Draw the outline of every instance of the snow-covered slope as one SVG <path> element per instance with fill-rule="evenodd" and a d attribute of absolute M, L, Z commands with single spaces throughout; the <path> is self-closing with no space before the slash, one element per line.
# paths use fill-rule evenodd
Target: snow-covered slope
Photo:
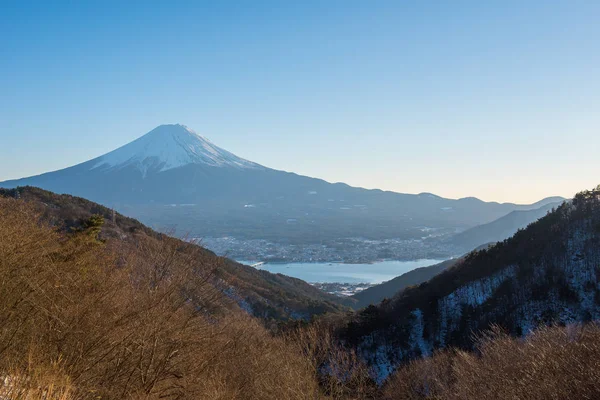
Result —
<path fill-rule="evenodd" d="M 162 125 L 136 140 L 107 154 L 96 159 L 91 169 L 103 168 L 108 169 L 133 166 L 145 173 L 149 170 L 163 171 L 184 166 L 190 164 L 203 164 L 215 167 L 260 168 L 260 165 L 241 158 L 225 150 L 218 147 L 205 138 L 184 125 L 174 124 L 176 125 Z"/>

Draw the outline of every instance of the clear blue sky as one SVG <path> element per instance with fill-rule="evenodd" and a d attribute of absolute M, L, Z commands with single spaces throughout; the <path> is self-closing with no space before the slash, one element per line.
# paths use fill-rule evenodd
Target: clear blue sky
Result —
<path fill-rule="evenodd" d="M 426 191 L 449 197 L 476 196 L 486 200 L 528 202 L 550 195 L 567 196 L 600 183 L 600 1 L 516 0 L 478 1 L 253 1 L 169 2 L 53 2 L 3 1 L 0 8 L 0 180 L 26 176 L 73 165 L 112 150 L 164 123 L 184 123 L 222 147 L 264 165 L 359 186 L 415 193 Z"/>

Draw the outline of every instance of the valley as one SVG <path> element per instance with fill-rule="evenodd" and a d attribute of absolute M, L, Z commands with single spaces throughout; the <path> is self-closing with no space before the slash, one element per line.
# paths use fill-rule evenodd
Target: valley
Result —
<path fill-rule="evenodd" d="M 413 270 L 439 263 L 438 260 L 421 259 L 413 261 L 382 261 L 365 264 L 329 263 L 267 263 L 255 267 L 276 274 L 281 274 L 303 280 L 324 291 L 331 294 L 345 296 L 351 296 L 364 290 L 376 286 Z M 249 262 L 239 260 L 243 264 L 250 264 Z"/>
<path fill-rule="evenodd" d="M 351 365 L 339 366 L 357 377 L 355 390 L 368 391 L 375 398 L 383 398 L 379 388 L 390 389 L 407 370 L 409 361 L 435 355 L 437 350 L 453 347 L 469 351 L 478 346 L 467 332 L 486 332 L 500 323 L 507 338 L 526 336 L 540 325 L 567 324 L 597 320 L 599 315 L 597 274 L 600 189 L 578 193 L 573 199 L 556 204 L 548 203 L 530 212 L 513 212 L 494 221 L 458 233 L 431 237 L 431 229 L 424 230 L 421 239 L 342 239 L 326 244 L 288 244 L 284 246 L 265 240 L 246 241 L 229 238 L 208 242 L 218 253 L 203 247 L 205 241 L 188 238 L 184 241 L 149 228 L 104 206 L 71 195 L 59 195 L 33 187 L 0 189 L 0 217 L 6 219 L 5 240 L 9 257 L 19 255 L 18 244 L 10 235 L 28 235 L 12 222 L 19 218 L 28 218 L 28 228 L 38 236 L 49 235 L 53 243 L 80 243 L 111 255 L 107 271 L 124 263 L 134 269 L 124 274 L 148 276 L 148 285 L 153 286 L 154 276 L 170 276 L 163 284 L 175 303 L 179 297 L 170 290 L 171 279 L 183 279 L 179 285 L 191 305 L 216 318 L 220 315 L 237 315 L 238 322 L 245 315 L 256 319 L 277 338 L 293 336 L 288 343 L 304 354 L 315 347 L 327 346 L 316 365 L 337 363 L 340 357 L 354 357 Z M 248 249 L 249 258 L 238 258 L 241 263 L 220 256 L 236 246 Z M 499 242 L 479 246 L 466 254 L 459 254 L 462 237 L 472 244 L 491 239 Z M 381 260 L 382 250 L 397 249 L 399 260 Z M 339 255 L 355 261 L 351 263 L 314 260 Z M 418 258 L 422 254 L 452 254 L 451 258 Z M 71 272 L 77 276 L 77 264 L 70 264 L 69 256 L 62 256 Z M 161 272 L 172 262 L 183 271 Z M 292 255 L 303 261 L 293 262 L 276 254 Z M 508 239 L 502 240 L 509 230 L 519 230 Z M 87 285 L 85 274 L 77 278 L 81 285 Z M 134 283 L 129 290 L 134 298 L 138 289 Z M 375 262 L 359 262 L 370 257 L 376 257 Z M 322 373 L 316 371 L 314 376 L 322 380 Z M 335 385 L 347 385 L 337 379 Z"/>
<path fill-rule="evenodd" d="M 334 399 L 347 400 L 358 398 L 393 399 L 396 392 L 410 397 L 437 376 L 414 368 L 442 368 L 445 358 L 458 365 L 477 350 L 485 357 L 500 345 L 506 358 L 523 351 L 514 337 L 526 337 L 528 352 L 532 347 L 544 355 L 548 345 L 575 346 L 569 356 L 586 365 L 595 361 L 582 355 L 577 343 L 594 343 L 597 326 L 581 327 L 574 324 L 599 320 L 598 284 L 600 189 L 582 192 L 505 241 L 480 247 L 459 258 L 438 263 L 434 260 L 392 261 L 364 265 L 334 263 L 262 264 L 254 268 L 218 256 L 194 243 L 158 233 L 130 218 L 85 199 L 30 188 L 0 189 L 0 267 L 9 278 L 0 287 L 4 294 L 0 308 L 14 307 L 19 312 L 5 314 L 5 327 L 0 331 L 17 361 L 33 341 L 48 354 L 67 355 L 70 371 L 81 371 L 74 381 L 79 387 L 91 384 L 110 398 L 118 398 L 113 390 L 125 390 L 132 385 L 143 385 L 143 378 L 130 380 L 136 369 L 136 357 L 151 363 L 156 356 L 177 375 L 159 369 L 151 373 L 168 388 L 186 393 L 208 393 L 220 385 L 214 376 L 239 370 L 239 363 L 268 365 L 277 385 L 253 374 L 246 378 L 228 376 L 228 388 L 250 387 L 256 394 L 251 398 L 280 398 L 280 391 L 268 393 L 283 382 L 289 387 L 285 398 L 328 398 L 329 389 L 339 391 Z M 440 389 L 444 395 L 458 389 L 471 393 L 476 389 L 451 386 L 469 379 L 453 369 L 453 381 Z M 84 358 L 60 345 L 65 341 L 91 347 Z M 193 367 L 207 358 L 220 360 L 213 370 L 197 370 Z M 333 366 L 349 378 L 332 377 L 321 371 L 323 366 Z M 146 355 L 146 340 L 153 340 L 160 354 Z M 54 325 L 68 328 L 57 336 L 44 333 Z M 559 366 L 564 369 L 571 358 L 560 352 Z M 302 370 L 303 389 L 291 387 Z M 568 325 L 566 329 L 537 327 L 557 323 Z M 497 366 L 494 373 L 510 376 L 510 370 Z M 490 337 L 481 342 L 472 334 L 474 330 Z M 108 386 L 100 377 L 117 373 Z M 39 307 L 54 309 L 50 316 L 38 312 Z M 575 339 L 563 340 L 568 332 L 580 332 Z M 197 340 L 212 329 L 216 330 L 201 343 Z M 312 285 L 281 273 L 313 281 Z M 191 378 L 184 383 L 177 377 L 185 375 Z M 188 349 L 178 356 L 172 349 Z M 406 373 L 419 379 L 405 381 Z M 74 328 L 83 322 L 85 331 Z M 52 325 L 45 328 L 46 317 Z"/>

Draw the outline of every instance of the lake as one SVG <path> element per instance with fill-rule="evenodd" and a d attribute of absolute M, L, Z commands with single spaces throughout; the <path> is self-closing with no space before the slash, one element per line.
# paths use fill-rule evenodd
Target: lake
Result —
<path fill-rule="evenodd" d="M 423 259 L 411 261 L 383 261 L 370 264 L 319 263 L 270 263 L 260 266 L 259 269 L 263 269 L 273 273 L 279 273 L 301 279 L 308 282 L 331 283 L 370 283 L 375 284 L 390 280 L 409 271 L 421 267 L 437 264 L 444 260 Z M 248 262 L 240 261 L 241 263 L 248 264 Z"/>

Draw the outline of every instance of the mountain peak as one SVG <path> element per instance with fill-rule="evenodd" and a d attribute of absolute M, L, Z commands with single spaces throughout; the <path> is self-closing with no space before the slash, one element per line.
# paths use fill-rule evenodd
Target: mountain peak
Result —
<path fill-rule="evenodd" d="M 199 137 L 205 139 L 187 126 L 182 124 L 163 124 L 155 128 L 146 134 L 145 136 L 149 135 L 156 136 L 167 136 L 190 135 L 194 135 Z"/>
<path fill-rule="evenodd" d="M 145 174 L 150 170 L 154 170 L 160 172 L 190 164 L 201 164 L 213 167 L 258 168 L 259 165 L 239 157 L 215 145 L 207 139 L 184 125 L 178 124 L 161 125 L 134 141 L 96 159 L 92 169 L 102 168 L 107 169 L 121 168 L 129 166 L 133 166 L 139 169 Z"/>

